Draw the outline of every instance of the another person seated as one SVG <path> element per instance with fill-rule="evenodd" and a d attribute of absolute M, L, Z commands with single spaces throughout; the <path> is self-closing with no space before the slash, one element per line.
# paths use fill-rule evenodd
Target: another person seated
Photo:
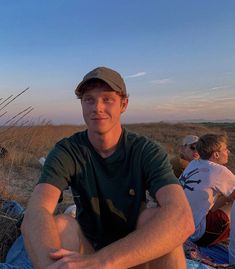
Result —
<path fill-rule="evenodd" d="M 196 145 L 198 141 L 199 137 L 194 135 L 188 135 L 183 138 L 180 148 L 179 156 L 177 156 L 171 159 L 171 163 L 173 168 L 174 174 L 175 174 L 178 179 L 182 173 L 189 163 L 191 161 L 199 158 L 199 155 L 196 149 Z"/>
<path fill-rule="evenodd" d="M 189 204 L 182 188 L 172 171 L 167 155 L 157 143 L 145 137 L 129 132 L 121 126 L 120 116 L 128 107 L 128 96 L 123 78 L 116 71 L 103 67 L 98 67 L 87 74 L 78 86 L 75 92 L 80 100 L 84 119 L 87 125 L 87 130 L 76 134 L 57 143 L 50 153 L 47 158 L 39 181 L 33 192 L 24 216 L 22 231 L 26 249 L 34 268 L 52 269 L 63 268 L 95 269 L 125 268 L 186 269 L 186 264 L 182 244 L 194 230 L 193 220 Z M 66 215 L 53 216 L 61 192 L 70 185 L 77 208 L 76 219 Z M 157 201 L 159 206 L 155 208 L 145 208 L 145 195 L 146 189 Z"/>
<path fill-rule="evenodd" d="M 204 246 L 215 244 L 225 240 L 229 237 L 230 223 L 229 215 L 230 217 L 231 204 L 227 206 L 225 205 L 235 198 L 235 176 L 228 168 L 224 166 L 228 161 L 229 154 L 230 152 L 227 146 L 227 138 L 225 135 L 207 134 L 199 138 L 197 145 L 197 150 L 200 156 L 200 160 L 192 160 L 186 168 L 180 177 L 180 181 L 183 187 L 192 209 L 196 230 L 194 234 L 190 238 L 199 245 Z"/>

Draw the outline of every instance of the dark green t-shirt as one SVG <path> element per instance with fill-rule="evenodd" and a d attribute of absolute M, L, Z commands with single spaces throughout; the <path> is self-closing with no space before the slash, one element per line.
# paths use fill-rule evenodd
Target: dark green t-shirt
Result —
<path fill-rule="evenodd" d="M 66 138 L 57 143 L 47 157 L 39 183 L 48 183 L 57 187 L 62 191 L 70 185 L 77 210 L 77 219 L 86 237 L 91 241 L 96 248 L 100 248 L 126 235 L 135 229 L 136 224 L 141 207 L 145 201 L 145 191 L 149 190 L 150 194 L 154 197 L 157 190 L 168 184 L 179 184 L 177 179 L 173 173 L 165 152 L 158 144 L 143 136 L 128 132 L 124 128 L 116 150 L 109 158 L 102 158 L 95 150 L 88 139 L 87 131 L 77 133 L 69 138 Z"/>

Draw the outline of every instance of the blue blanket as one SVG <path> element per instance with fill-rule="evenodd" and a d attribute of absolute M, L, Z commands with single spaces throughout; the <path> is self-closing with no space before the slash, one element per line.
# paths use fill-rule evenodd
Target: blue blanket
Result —
<path fill-rule="evenodd" d="M 235 265 L 229 265 L 228 250 L 227 245 L 225 244 L 218 244 L 214 246 L 206 247 L 200 247 L 198 246 L 194 243 L 189 240 L 185 242 L 184 247 L 185 252 L 187 260 L 187 268 L 190 269 L 199 268 L 197 269 L 219 268 L 225 268 L 229 269 L 235 268 Z"/>

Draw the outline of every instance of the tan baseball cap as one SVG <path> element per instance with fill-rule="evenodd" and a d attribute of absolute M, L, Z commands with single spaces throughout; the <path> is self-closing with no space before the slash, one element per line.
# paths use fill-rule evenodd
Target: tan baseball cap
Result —
<path fill-rule="evenodd" d="M 182 145 L 190 145 L 198 142 L 199 138 L 198 136 L 192 135 L 187 135 L 189 136 L 185 136 L 182 141 Z"/>
<path fill-rule="evenodd" d="M 126 87 L 123 79 L 119 73 L 109 68 L 105 67 L 98 67 L 96 68 L 85 75 L 83 79 L 78 85 L 75 91 L 76 96 L 80 96 L 82 91 L 83 85 L 88 81 L 92 79 L 100 79 L 107 83 L 113 90 L 120 93 L 124 95 L 127 95 L 126 91 Z"/>

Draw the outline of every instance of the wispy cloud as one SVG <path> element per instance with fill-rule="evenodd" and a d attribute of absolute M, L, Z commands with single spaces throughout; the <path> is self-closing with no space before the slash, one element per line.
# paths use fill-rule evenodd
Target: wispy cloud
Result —
<path fill-rule="evenodd" d="M 208 89 L 208 91 L 212 91 L 221 90 L 227 88 L 227 86 L 225 85 L 223 86 L 215 86 L 211 88 Z"/>
<path fill-rule="evenodd" d="M 131 75 L 126 76 L 126 78 L 134 78 L 144 76 L 146 75 L 146 72 L 138 72 L 138 73 Z"/>
<path fill-rule="evenodd" d="M 151 83 L 159 85 L 163 85 L 166 84 L 171 83 L 171 79 L 169 78 L 166 78 L 164 79 L 153 80 L 149 82 Z"/>

